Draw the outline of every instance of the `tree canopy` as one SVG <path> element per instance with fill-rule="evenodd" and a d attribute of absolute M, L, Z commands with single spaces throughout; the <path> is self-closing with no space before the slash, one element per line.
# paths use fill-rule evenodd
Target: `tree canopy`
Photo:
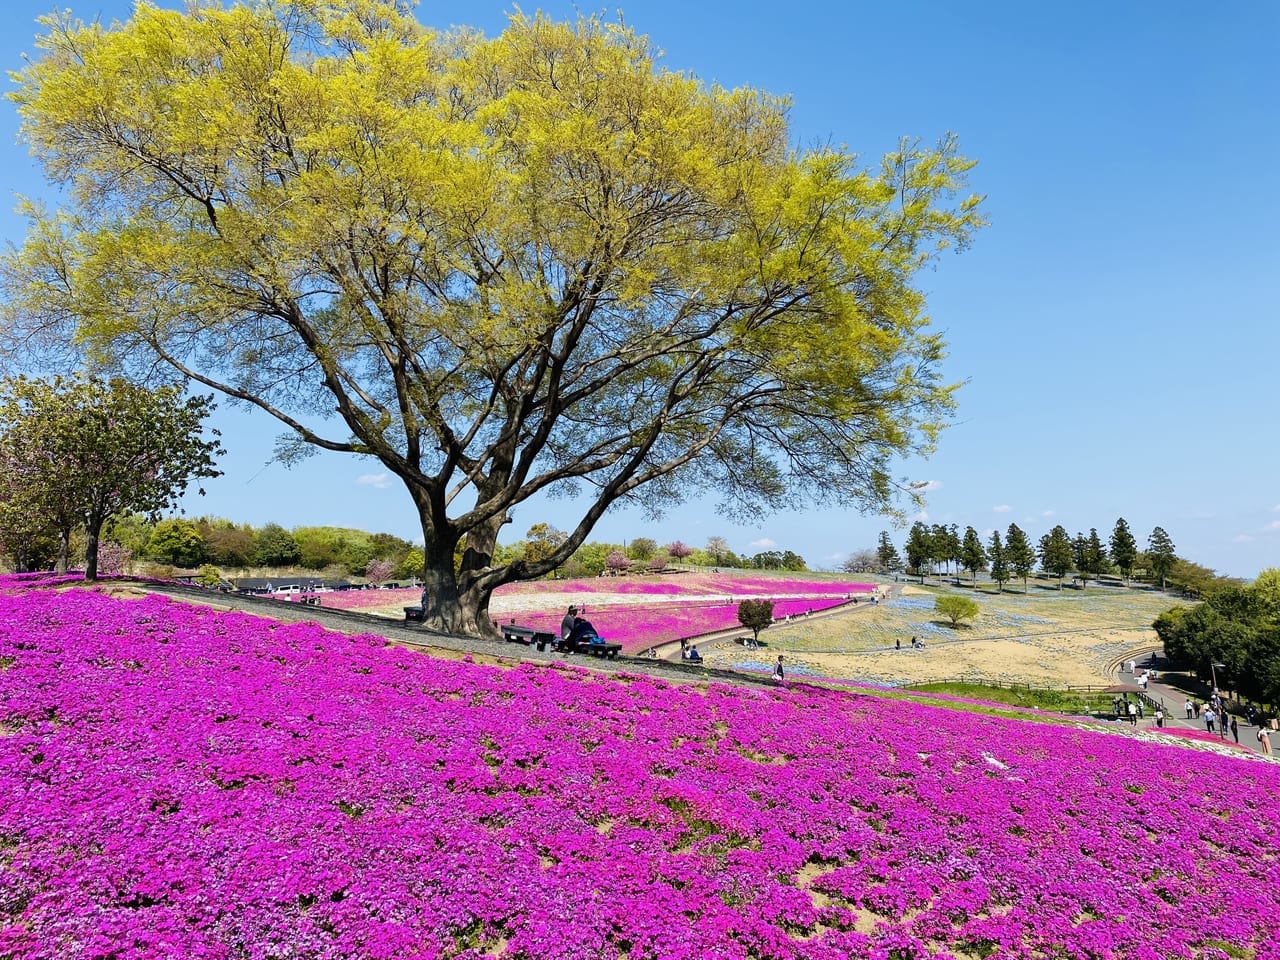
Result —
<path fill-rule="evenodd" d="M 968 597 L 953 595 L 942 595 L 935 598 L 935 611 L 943 616 L 947 617 L 952 626 L 959 626 L 961 620 L 972 619 L 978 615 L 979 607 L 977 603 Z"/>
<path fill-rule="evenodd" d="M 216 435 L 209 441 L 202 436 L 203 424 L 212 408 L 211 397 L 186 396 L 179 386 L 148 390 L 120 379 L 58 378 L 48 382 L 21 377 L 5 380 L 0 391 L 0 446 L 4 453 L 0 471 L 8 477 L 0 486 L 19 499 L 18 506 L 48 519 L 58 532 L 61 543 L 59 569 L 67 569 L 67 543 L 73 530 L 82 526 L 86 535 L 86 579 L 96 579 L 98 542 L 104 524 L 114 516 L 133 511 L 154 515 L 173 507 L 192 481 L 219 475 L 213 459 L 223 451 Z"/>
<path fill-rule="evenodd" d="M 751 88 L 724 90 L 658 66 L 649 43 L 623 26 L 588 16 L 566 24 L 516 13 L 500 37 L 430 31 L 389 0 L 255 3 L 192 6 L 186 13 L 140 4 L 127 22 L 106 27 L 51 15 L 36 58 L 15 76 L 22 137 L 70 200 L 62 211 L 27 205 L 28 239 L 5 263 L 11 334 L 73 344 L 92 360 L 140 376 L 166 371 L 216 389 L 277 419 L 287 431 L 279 455 L 291 461 L 316 448 L 376 457 L 405 484 L 422 524 L 430 625 L 474 634 L 489 631 L 488 595 L 502 583 L 545 575 L 569 558 L 612 504 L 627 500 L 657 511 L 690 491 L 717 490 L 731 510 L 755 514 L 806 499 L 887 510 L 907 487 L 890 475 L 896 456 L 929 452 L 952 407 L 952 388 L 941 380 L 942 339 L 931 331 L 914 275 L 948 247 L 962 247 L 982 223 L 978 197 L 960 197 L 970 166 L 950 136 L 933 148 L 906 141 L 869 167 L 841 148 L 795 149 L 789 141 L 786 100 Z M 495 563 L 497 536 L 513 508 L 547 491 L 581 497 L 581 519 L 549 556 Z"/>
<path fill-rule="evenodd" d="M 1029 576 L 1033 570 L 1036 560 L 1036 554 L 1023 530 L 1015 523 L 1011 523 L 1008 528 L 1006 536 L 1005 551 L 1011 569 L 1015 576 L 1021 577 L 1024 582 L 1024 593 L 1028 589 L 1027 585 Z"/>
<path fill-rule="evenodd" d="M 745 627 L 753 631 L 754 640 L 758 643 L 760 631 L 772 625 L 774 602 L 770 599 L 744 599 L 738 603 L 737 614 L 739 622 Z"/>
<path fill-rule="evenodd" d="M 1116 522 L 1109 540 L 1109 549 L 1111 562 L 1122 572 L 1127 584 L 1137 559 L 1138 553 L 1136 541 L 1125 519 L 1121 516 Z"/>
<path fill-rule="evenodd" d="M 1149 537 L 1146 558 L 1149 569 L 1152 574 L 1160 579 L 1161 589 L 1165 588 L 1166 579 L 1178 560 L 1175 547 L 1168 533 L 1162 527 L 1156 526 Z"/>
<path fill-rule="evenodd" d="M 1073 542 L 1065 528 L 1059 524 L 1055 526 L 1041 538 L 1039 549 L 1041 564 L 1045 571 L 1058 578 L 1060 590 L 1065 576 L 1071 569 L 1074 561 L 1072 546 Z"/>
<path fill-rule="evenodd" d="M 1206 601 L 1192 608 L 1176 607 L 1160 615 L 1153 624 L 1164 645 L 1166 654 L 1176 662 L 1193 668 L 1204 680 L 1216 675 L 1222 684 L 1253 698 L 1273 704 L 1280 702 L 1280 569 L 1263 570 L 1253 584 L 1222 586 L 1212 592 Z"/>

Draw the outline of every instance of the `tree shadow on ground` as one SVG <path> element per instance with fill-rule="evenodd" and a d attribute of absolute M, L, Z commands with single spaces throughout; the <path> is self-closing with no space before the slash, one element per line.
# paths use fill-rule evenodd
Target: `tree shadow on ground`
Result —
<path fill-rule="evenodd" d="M 937 626 L 956 631 L 965 631 L 973 629 L 973 625 L 966 623 L 953 623 L 948 620 L 931 620 L 931 624 Z"/>

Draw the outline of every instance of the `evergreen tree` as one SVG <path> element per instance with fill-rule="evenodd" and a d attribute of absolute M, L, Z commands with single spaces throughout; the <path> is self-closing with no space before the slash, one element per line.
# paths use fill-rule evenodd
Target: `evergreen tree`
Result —
<path fill-rule="evenodd" d="M 1055 525 L 1050 532 L 1040 539 L 1040 562 L 1044 570 L 1059 579 L 1059 590 L 1061 590 L 1063 578 L 1072 568 L 1073 560 L 1072 541 L 1065 528 L 1060 525 Z"/>
<path fill-rule="evenodd" d="M 883 572 L 895 572 L 901 567 L 901 559 L 895 545 L 891 542 L 888 531 L 881 531 L 876 553 L 879 566 Z"/>
<path fill-rule="evenodd" d="M 999 593 L 1003 591 L 1003 583 L 1009 581 L 1010 562 L 998 530 L 993 530 L 987 548 L 991 577 L 997 584 Z"/>
<path fill-rule="evenodd" d="M 932 556 L 931 549 L 931 540 L 928 528 L 921 522 L 917 521 L 910 529 L 907 541 L 904 547 L 907 563 L 907 571 L 919 576 L 923 584 L 925 568 Z"/>
<path fill-rule="evenodd" d="M 929 529 L 930 558 L 934 565 L 934 572 L 936 573 L 936 564 L 940 562 L 944 564 L 944 573 L 949 576 L 951 554 L 949 542 L 949 532 L 944 524 L 933 524 Z"/>
<path fill-rule="evenodd" d="M 978 534 L 974 527 L 968 526 L 965 531 L 960 553 L 963 567 L 971 572 L 975 587 L 977 572 L 985 567 L 987 555 L 982 545 Z"/>
<path fill-rule="evenodd" d="M 957 525 L 953 524 L 945 530 L 945 558 L 955 564 L 956 575 L 957 579 L 963 558 L 963 543 Z"/>
<path fill-rule="evenodd" d="M 1111 561 L 1123 574 L 1127 587 L 1138 553 L 1136 541 L 1125 519 L 1122 517 L 1117 520 L 1110 538 L 1109 544 Z"/>
<path fill-rule="evenodd" d="M 1107 553 L 1096 528 L 1091 528 L 1086 547 L 1086 559 L 1089 565 L 1089 571 L 1094 579 L 1098 581 L 1103 573 L 1108 572 L 1108 560 Z"/>
<path fill-rule="evenodd" d="M 1105 563 L 1105 554 L 1096 529 L 1091 527 L 1090 535 L 1086 537 L 1082 533 L 1078 533 L 1072 545 L 1073 562 L 1081 583 L 1081 589 L 1086 588 L 1090 579 L 1098 580 Z"/>
<path fill-rule="evenodd" d="M 1014 523 L 1010 523 L 1006 536 L 1005 548 L 1007 559 L 1013 574 L 1024 580 L 1024 593 L 1028 592 L 1028 578 L 1034 568 L 1036 561 L 1036 555 L 1024 531 Z"/>
<path fill-rule="evenodd" d="M 1168 534 L 1158 526 L 1153 529 L 1148 541 L 1147 552 L 1148 565 L 1152 574 L 1160 578 L 1161 589 L 1165 590 L 1165 580 L 1177 560 L 1174 544 Z"/>

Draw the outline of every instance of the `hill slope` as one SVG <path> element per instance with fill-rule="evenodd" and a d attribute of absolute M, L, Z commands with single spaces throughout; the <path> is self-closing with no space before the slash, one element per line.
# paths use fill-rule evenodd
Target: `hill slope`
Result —
<path fill-rule="evenodd" d="M 0 884 L 0 956 L 228 957 L 803 958 L 966 956 L 1210 957 L 1223 945 L 1258 960 L 1280 957 L 1280 875 L 1273 846 L 1280 820 L 1278 767 L 1080 731 L 806 688 L 745 691 L 527 665 L 509 670 L 428 658 L 381 642 L 150 598 L 123 602 L 89 591 L 18 590 L 0 594 Z"/>

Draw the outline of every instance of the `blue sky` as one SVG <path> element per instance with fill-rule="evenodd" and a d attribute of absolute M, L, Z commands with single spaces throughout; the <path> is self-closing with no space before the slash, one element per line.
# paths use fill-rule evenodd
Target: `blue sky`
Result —
<path fill-rule="evenodd" d="M 1218 4 L 1184 2 L 960 3 L 948 2 L 865 3 L 635 0 L 623 7 L 626 20 L 665 52 L 665 65 L 726 86 L 748 84 L 792 96 L 794 142 L 845 144 L 872 164 L 903 135 L 931 141 L 952 130 L 979 165 L 971 177 L 992 222 L 968 252 L 946 258 L 921 278 L 935 323 L 949 342 L 948 376 L 963 381 L 957 418 L 928 462 L 901 464 L 900 474 L 929 483 L 926 520 L 987 530 L 1016 522 L 1036 538 L 1057 522 L 1073 533 L 1096 526 L 1105 537 L 1123 515 L 1143 544 L 1154 525 L 1165 527 L 1182 555 L 1231 575 L 1249 577 L 1280 562 L 1280 453 L 1274 416 L 1280 283 L 1280 191 L 1273 172 L 1280 144 L 1280 4 L 1265 0 Z M 225 473 L 186 509 L 261 523 L 343 525 L 419 537 L 407 494 L 372 461 L 317 456 L 292 472 L 270 462 L 274 424 L 224 408 Z M 624 512 L 606 517 L 592 538 L 617 542 L 641 536 L 699 544 L 721 535 L 741 554 L 774 547 L 795 550 L 814 567 L 835 567 L 850 551 L 873 546 L 886 520 L 837 510 L 787 512 L 750 527 L 719 518 L 710 499 L 674 509 L 657 524 Z M 17 119 L 8 103 L 0 107 L 0 168 L 7 191 L 56 197 L 16 138 Z M 7 0 L 0 15 L 3 64 L 17 70 L 50 3 Z M 421 4 L 417 16 L 431 25 L 466 24 L 497 33 L 510 5 L 476 0 Z M 575 505 L 558 500 L 517 511 L 513 537 L 540 520 L 571 527 Z M 125 0 L 62 0 L 82 19 L 127 17 L 133 5 Z M 0 230 L 8 241 L 20 241 L 23 224 L 1 206 Z M 556 0 L 541 7 L 555 17 L 573 16 L 574 5 Z"/>

